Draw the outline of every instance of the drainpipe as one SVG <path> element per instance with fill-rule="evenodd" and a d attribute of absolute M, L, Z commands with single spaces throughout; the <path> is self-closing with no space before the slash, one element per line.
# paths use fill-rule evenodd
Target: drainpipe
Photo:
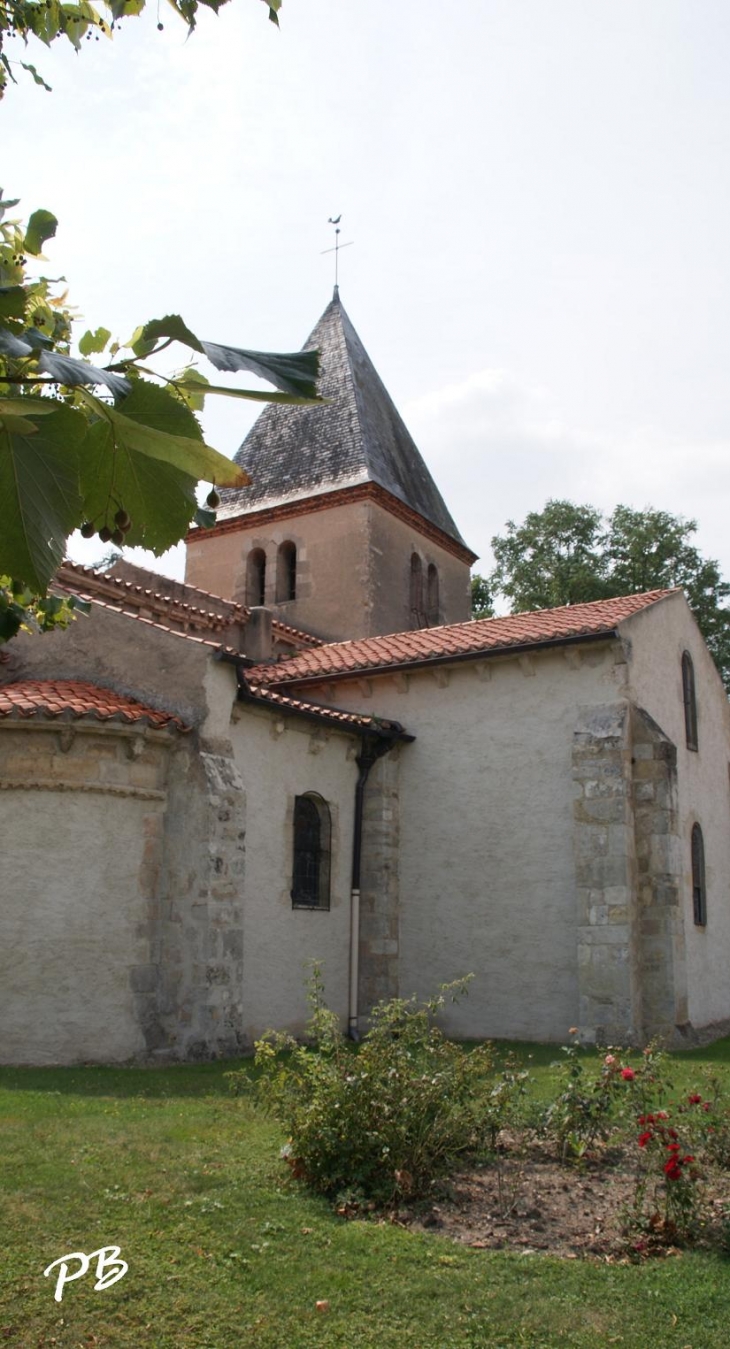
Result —
<path fill-rule="evenodd" d="M 370 770 L 376 761 L 391 750 L 398 740 L 411 741 L 414 737 L 404 734 L 400 728 L 395 735 L 379 738 L 363 737 L 360 752 L 356 759 L 359 771 L 355 794 L 350 924 L 350 947 L 348 1033 L 349 1038 L 356 1042 L 360 1040 L 358 1006 L 360 921 L 360 891 L 362 844 L 363 814 L 365 788 Z"/>

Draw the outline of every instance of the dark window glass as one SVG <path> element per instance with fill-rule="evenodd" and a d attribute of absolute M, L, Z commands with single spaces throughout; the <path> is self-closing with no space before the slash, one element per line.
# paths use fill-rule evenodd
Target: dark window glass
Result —
<path fill-rule="evenodd" d="M 698 733 L 694 670 L 693 663 L 689 653 L 685 651 L 682 657 L 682 678 L 686 739 L 687 747 L 694 751 L 698 750 Z"/>
<path fill-rule="evenodd" d="M 293 906 L 329 908 L 331 819 L 327 803 L 320 797 L 312 793 L 295 797 L 294 824 L 293 880 L 291 895 Z"/>
<path fill-rule="evenodd" d="M 277 558 L 277 601 L 286 601 L 296 599 L 296 572 L 297 560 L 296 545 L 288 540 L 280 545 Z"/>
<path fill-rule="evenodd" d="M 247 576 L 247 604 L 255 606 L 262 606 L 265 602 L 266 576 L 266 554 L 262 548 L 252 549 L 248 559 Z"/>
<path fill-rule="evenodd" d="M 705 861 L 703 837 L 701 828 L 699 824 L 695 824 L 692 829 L 691 842 L 693 911 L 695 925 L 705 926 L 707 921 Z"/>

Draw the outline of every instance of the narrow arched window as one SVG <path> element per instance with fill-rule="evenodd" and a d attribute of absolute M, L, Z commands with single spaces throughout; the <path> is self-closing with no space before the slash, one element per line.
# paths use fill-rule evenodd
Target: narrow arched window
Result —
<path fill-rule="evenodd" d="M 438 624 L 439 614 L 439 579 L 437 567 L 433 563 L 428 565 L 427 578 L 427 616 L 429 625 L 434 625 Z"/>
<path fill-rule="evenodd" d="M 249 555 L 247 565 L 247 604 L 254 606 L 263 606 L 265 602 L 266 578 L 266 555 L 264 550 L 256 547 Z"/>
<path fill-rule="evenodd" d="M 700 926 L 705 926 L 707 921 L 705 860 L 703 837 L 700 825 L 696 823 L 692 828 L 691 841 L 692 887 L 694 924 Z"/>
<path fill-rule="evenodd" d="M 293 907 L 330 909 L 330 872 L 331 818 L 329 808 L 323 798 L 313 792 L 296 797 L 294 805 L 293 876 L 291 895 Z"/>
<path fill-rule="evenodd" d="M 698 751 L 698 745 L 697 709 L 695 687 L 694 669 L 691 657 L 686 650 L 682 657 L 682 680 L 686 738 L 687 749 Z"/>
<path fill-rule="evenodd" d="M 423 586 L 423 568 L 420 556 L 415 552 L 411 554 L 410 567 L 410 606 L 413 623 L 417 627 L 423 625 L 424 619 Z"/>
<path fill-rule="evenodd" d="M 276 597 L 278 602 L 293 600 L 296 596 L 296 581 L 297 553 L 295 544 L 289 540 L 279 546 L 277 558 L 277 576 Z"/>

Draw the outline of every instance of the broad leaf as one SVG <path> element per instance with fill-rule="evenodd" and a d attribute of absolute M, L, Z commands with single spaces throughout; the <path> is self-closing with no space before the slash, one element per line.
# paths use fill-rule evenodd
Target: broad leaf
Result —
<path fill-rule="evenodd" d="M 103 352 L 111 336 L 111 332 L 104 327 L 100 327 L 94 332 L 87 330 L 78 342 L 79 350 L 83 356 L 90 356 L 91 354 Z"/>
<path fill-rule="evenodd" d="M 0 329 L 0 355 L 5 355 L 14 359 L 22 359 L 32 355 L 32 348 L 30 344 L 5 329 Z"/>
<path fill-rule="evenodd" d="M 46 83 L 33 64 L 20 61 L 19 63 L 23 69 L 27 71 L 32 77 L 36 84 L 40 86 L 49 92 L 52 92 L 52 87 Z"/>
<path fill-rule="evenodd" d="M 170 434 L 126 415 L 120 411 L 101 402 L 85 389 L 79 389 L 79 395 L 85 403 L 95 411 L 100 419 L 108 421 L 112 427 L 117 444 L 135 452 L 168 463 L 197 480 L 214 481 L 222 486 L 238 487 L 246 485 L 250 480 L 244 470 L 204 443 L 191 439 L 188 435 Z M 144 382 L 139 382 L 144 389 L 155 388 Z"/>
<path fill-rule="evenodd" d="M 182 436 L 203 443 L 203 434 L 194 413 L 182 402 L 166 390 L 148 381 L 140 380 L 136 381 L 132 391 L 118 406 L 119 412 L 139 423 L 174 436 Z"/>
<path fill-rule="evenodd" d="M 38 367 L 41 372 L 49 375 L 63 385 L 73 387 L 85 385 L 105 385 L 117 398 L 129 393 L 131 386 L 130 381 L 123 377 L 85 362 L 53 352 L 44 351 L 38 358 Z"/>
<path fill-rule="evenodd" d="M 210 385 L 206 380 L 206 386 L 200 390 L 190 374 L 174 382 L 176 387 L 188 394 L 198 395 L 202 399 L 207 394 L 220 395 L 262 402 L 301 405 L 310 405 L 314 402 L 324 403 L 330 400 L 289 393 L 274 393 L 258 390 L 245 390 L 222 386 Z"/>
<path fill-rule="evenodd" d="M 203 350 L 210 361 L 219 370 L 233 372 L 246 370 L 273 384 L 282 391 L 313 399 L 317 397 L 316 379 L 319 372 L 319 354 L 315 350 L 288 354 L 264 353 L 206 342 L 202 342 Z"/>
<path fill-rule="evenodd" d="M 28 292 L 22 285 L 0 287 L 0 320 L 23 319 L 28 301 Z"/>
<path fill-rule="evenodd" d="M 171 465 L 137 450 L 118 434 L 118 425 L 98 420 L 89 430 L 83 449 L 81 476 L 83 492 L 83 514 L 99 528 L 105 524 L 114 529 L 114 514 L 122 507 L 131 518 L 132 524 L 124 542 L 131 546 L 144 546 L 159 555 L 183 537 L 196 511 L 195 478 Z M 129 419 L 129 427 L 136 424 Z"/>
<path fill-rule="evenodd" d="M 147 341 L 155 342 L 160 338 L 170 339 L 180 342 L 203 354 L 204 346 L 197 337 L 187 326 L 179 315 L 169 315 L 161 319 L 148 322 L 142 329 L 142 337 Z"/>
<path fill-rule="evenodd" d="M 28 418 L 0 415 L 0 499 L 3 503 L 3 527 L 0 533 L 0 571 L 17 577 L 38 591 L 43 591 L 64 556 L 67 535 L 81 521 L 81 498 L 78 482 L 78 455 L 86 433 L 86 421 L 82 415 L 57 402 L 54 409 L 38 426 Z"/>
<path fill-rule="evenodd" d="M 25 235 L 24 246 L 25 250 L 34 255 L 40 254 L 47 239 L 55 235 L 58 223 L 57 218 L 50 212 L 40 208 L 32 214 L 29 220 Z"/>
<path fill-rule="evenodd" d="M 210 382 L 206 376 L 196 369 L 188 368 L 175 379 L 173 386 L 176 393 L 183 395 L 187 404 L 193 411 L 200 412 L 204 410 L 205 395 L 211 389 Z"/>

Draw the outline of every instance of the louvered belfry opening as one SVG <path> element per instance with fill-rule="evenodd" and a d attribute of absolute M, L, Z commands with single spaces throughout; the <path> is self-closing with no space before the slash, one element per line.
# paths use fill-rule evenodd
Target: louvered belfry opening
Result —
<path fill-rule="evenodd" d="M 277 557 L 277 578 L 276 597 L 278 602 L 293 601 L 296 597 L 297 552 L 295 543 L 286 540 L 279 547 Z"/>
<path fill-rule="evenodd" d="M 247 604 L 255 606 L 261 606 L 265 605 L 266 581 L 266 554 L 262 548 L 254 548 L 249 555 L 247 566 L 247 588 L 246 592 Z"/>
<path fill-rule="evenodd" d="M 329 908 L 330 874 L 330 848 L 331 824 L 329 808 L 323 799 L 312 792 L 295 798 L 293 830 L 294 835 L 292 901 L 294 907 Z"/>

